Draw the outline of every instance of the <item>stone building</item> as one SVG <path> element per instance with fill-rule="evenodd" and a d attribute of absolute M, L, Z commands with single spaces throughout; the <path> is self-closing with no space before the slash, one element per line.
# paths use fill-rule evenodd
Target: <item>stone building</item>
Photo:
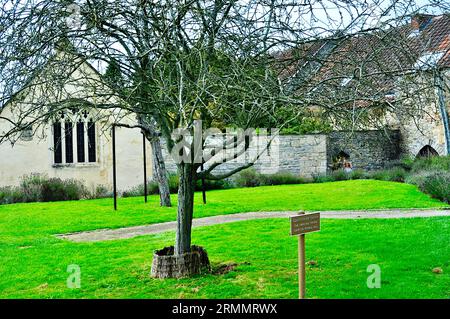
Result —
<path fill-rule="evenodd" d="M 22 176 L 34 173 L 45 174 L 50 177 L 82 180 L 92 191 L 97 186 L 102 185 L 112 189 L 112 145 L 111 126 L 119 117 L 122 123 L 135 123 L 134 116 L 115 109 L 104 110 L 98 109 L 92 106 L 103 103 L 101 95 L 78 93 L 80 88 L 87 90 L 92 86 L 88 82 L 94 80 L 101 83 L 100 75 L 89 63 L 82 63 L 65 78 L 65 84 L 61 91 L 70 96 L 69 102 L 73 104 L 73 111 L 59 113 L 43 125 L 30 125 L 18 135 L 12 136 L 0 144 L 0 186 L 18 185 Z M 118 183 L 121 189 L 127 189 L 143 182 L 143 138 L 139 129 L 133 129 L 122 127 L 116 127 L 117 163 Z M 15 97 L 0 109 L 0 136 L 11 130 L 12 124 L 8 119 L 18 122 L 27 120 L 20 117 L 26 113 L 28 118 L 33 118 L 33 113 L 24 112 L 21 108 L 23 104 L 28 108 L 34 104 L 26 99 L 38 99 L 42 90 L 48 91 L 37 74 L 31 81 L 36 81 L 36 85 L 30 84 L 28 89 L 20 91 Z M 147 169 L 150 176 L 152 172 L 151 149 L 147 142 Z M 51 105 L 53 94 L 46 92 L 45 96 Z M 50 65 L 46 66 L 51 70 L 57 66 Z M 84 100 L 77 100 L 78 94 Z M 108 90 L 107 86 L 103 87 L 102 91 Z M 88 94 L 90 99 L 84 99 Z M 55 97 L 55 102 L 60 99 Z"/>
<path fill-rule="evenodd" d="M 407 30 L 411 33 L 411 39 L 428 38 L 427 45 L 414 65 L 422 69 L 424 64 L 431 64 L 434 70 L 427 80 L 431 86 L 424 96 L 426 108 L 414 109 L 415 100 L 407 100 L 404 105 L 408 112 L 389 114 L 383 129 L 369 127 L 350 131 L 337 129 L 329 134 L 280 135 L 255 165 L 256 169 L 267 174 L 278 171 L 288 171 L 297 175 L 308 176 L 323 174 L 332 169 L 337 158 L 347 158 L 355 168 L 378 169 L 405 156 L 447 155 L 450 151 L 449 143 L 450 137 L 448 114 L 450 107 L 449 85 L 450 81 L 450 15 L 436 16 L 421 16 L 414 18 Z M 39 128 L 31 126 L 21 133 L 18 139 L 9 139 L 0 144 L 0 186 L 17 185 L 22 175 L 34 173 L 44 173 L 51 177 L 82 179 L 91 188 L 101 185 L 112 188 L 112 144 L 110 127 L 119 118 L 126 123 L 135 123 L 135 117 L 130 114 L 120 114 L 119 110 L 98 110 L 94 106 L 102 103 L 100 96 L 96 96 L 94 91 L 90 99 L 76 102 L 85 106 L 61 115 Z M 117 172 L 119 189 L 124 190 L 141 183 L 143 179 L 143 139 L 139 129 L 117 128 Z M 101 75 L 87 63 L 82 63 L 68 78 L 63 90 L 73 99 L 77 100 L 77 92 L 87 78 L 101 80 Z M 14 106 L 32 96 L 26 91 L 21 91 L 19 101 L 13 99 L 0 110 L 0 135 L 11 128 L 11 123 L 6 119 L 17 119 Z M 151 150 L 147 142 L 147 168 L 149 179 L 152 175 Z M 405 92 L 395 92 L 395 85 L 385 92 L 386 98 L 397 98 Z M 168 171 L 175 172 L 175 165 L 171 156 L 164 151 Z M 334 44 L 320 46 L 328 54 L 333 54 L 338 48 Z M 315 63 L 304 67 L 309 72 L 314 69 L 319 72 L 322 65 Z M 218 167 L 228 170 L 238 165 L 237 160 Z M 250 151 L 258 148 L 258 142 L 253 142 Z M 300 69 L 297 74 L 305 74 Z M 314 55 L 318 52 L 308 52 Z"/>

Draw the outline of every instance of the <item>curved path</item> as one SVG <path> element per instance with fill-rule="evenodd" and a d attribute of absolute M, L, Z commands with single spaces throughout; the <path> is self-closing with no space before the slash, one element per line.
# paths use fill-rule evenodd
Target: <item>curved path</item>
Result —
<path fill-rule="evenodd" d="M 113 229 L 106 229 L 68 234 L 57 235 L 58 238 L 67 239 L 74 242 L 90 242 L 130 238 L 138 236 L 158 233 L 175 230 L 176 228 L 176 221 L 162 223 Z M 371 210 L 349 211 L 320 211 L 322 218 L 349 219 L 382 218 L 380 219 L 391 218 L 403 218 L 422 217 L 445 216 L 450 216 L 450 210 L 440 209 L 392 209 L 390 210 Z M 280 211 L 276 212 L 254 212 L 230 214 L 193 219 L 193 227 L 206 226 L 254 219 L 275 218 L 287 218 L 296 214 L 296 211 Z"/>

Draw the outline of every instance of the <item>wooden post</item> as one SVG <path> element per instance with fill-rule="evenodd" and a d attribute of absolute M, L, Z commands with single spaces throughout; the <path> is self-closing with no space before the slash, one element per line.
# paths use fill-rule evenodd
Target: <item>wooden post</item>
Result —
<path fill-rule="evenodd" d="M 306 274 L 305 265 L 305 233 L 320 231 L 320 213 L 316 213 L 306 214 L 303 212 L 299 212 L 297 216 L 291 216 L 290 219 L 291 224 L 291 228 L 290 235 L 298 235 L 298 277 L 299 299 L 304 299 L 306 294 L 305 283 L 305 272 Z"/>
<path fill-rule="evenodd" d="M 146 155 L 146 141 L 145 143 L 146 138 L 144 133 L 142 133 L 143 137 L 143 155 L 144 159 L 143 163 L 144 167 L 144 200 L 146 204 L 147 202 L 147 172 Z"/>
<path fill-rule="evenodd" d="M 305 279 L 306 275 L 305 266 L 305 235 L 301 233 L 298 237 L 298 281 L 299 295 L 299 299 L 305 299 Z M 306 213 L 303 211 L 298 212 L 299 215 L 303 215 Z"/>
<path fill-rule="evenodd" d="M 305 235 L 303 234 L 298 236 L 298 262 L 299 280 L 298 284 L 299 288 L 299 299 L 304 299 L 305 297 Z"/>
<path fill-rule="evenodd" d="M 115 126 L 113 123 L 112 128 L 112 139 L 113 163 L 113 184 L 114 204 L 114 210 L 117 210 L 117 187 L 116 168 L 116 145 Z"/>
<path fill-rule="evenodd" d="M 206 197 L 205 180 L 203 176 L 202 179 L 202 190 L 203 204 L 206 204 Z M 202 158 L 201 171 L 203 171 L 203 160 Z"/>

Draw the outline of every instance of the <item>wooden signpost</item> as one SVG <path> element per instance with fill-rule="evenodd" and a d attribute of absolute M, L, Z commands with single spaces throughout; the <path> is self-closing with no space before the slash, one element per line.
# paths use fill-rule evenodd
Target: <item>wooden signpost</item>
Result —
<path fill-rule="evenodd" d="M 299 215 L 293 216 L 290 217 L 290 221 L 291 227 L 290 235 L 298 235 L 298 247 L 299 287 L 299 299 L 305 299 L 305 234 L 311 232 L 320 231 L 320 213 L 316 213 L 306 214 L 304 212 L 300 212 Z"/>

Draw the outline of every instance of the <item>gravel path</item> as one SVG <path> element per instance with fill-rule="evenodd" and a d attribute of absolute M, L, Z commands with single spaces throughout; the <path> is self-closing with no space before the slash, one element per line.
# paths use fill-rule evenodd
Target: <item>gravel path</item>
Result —
<path fill-rule="evenodd" d="M 153 234 L 176 230 L 176 221 L 163 223 L 147 225 L 127 227 L 115 229 L 106 229 L 68 234 L 55 235 L 59 238 L 66 239 L 75 242 L 90 242 L 123 239 L 144 235 Z M 421 217 L 444 216 L 450 216 L 450 210 L 422 209 L 394 209 L 390 210 L 342 211 L 321 211 L 321 218 L 354 219 L 377 218 L 404 218 Z M 294 211 L 279 211 L 277 212 L 257 212 L 241 213 L 199 218 L 193 220 L 193 227 L 199 227 L 240 221 L 257 219 L 272 218 L 287 218 L 297 213 Z"/>

